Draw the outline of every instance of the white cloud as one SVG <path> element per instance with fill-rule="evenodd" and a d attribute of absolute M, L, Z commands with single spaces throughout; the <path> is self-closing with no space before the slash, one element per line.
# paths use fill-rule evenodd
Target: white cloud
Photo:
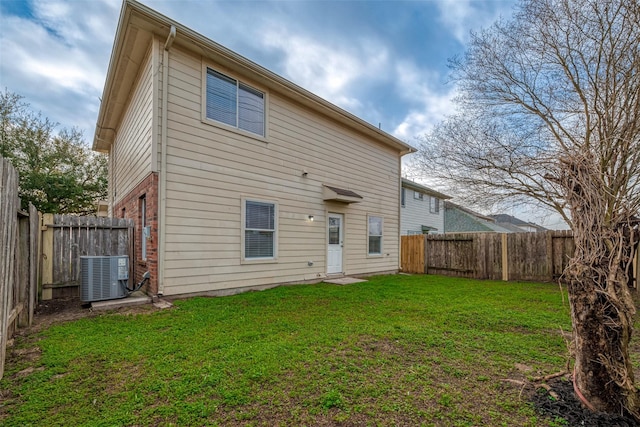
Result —
<path fill-rule="evenodd" d="M 398 91 L 403 98 L 413 106 L 404 119 L 393 131 L 393 135 L 403 140 L 408 141 L 426 133 L 437 123 L 444 119 L 447 115 L 452 114 L 455 108 L 452 99 L 455 95 L 455 87 L 448 90 L 437 90 L 440 80 L 438 74 L 432 71 L 419 69 L 414 64 L 407 62 L 399 62 L 396 67 Z"/>
<path fill-rule="evenodd" d="M 470 0 L 441 0 L 435 3 L 440 11 L 440 20 L 450 31 L 459 42 L 463 44 L 468 41 L 470 30 L 479 30 L 480 28 L 490 26 L 501 14 L 505 16 L 510 14 L 512 9 L 513 3 L 509 1 L 498 2 L 498 1 L 489 3 Z"/>
<path fill-rule="evenodd" d="M 352 111 L 362 109 L 362 102 L 354 96 L 354 84 L 362 86 L 369 82 L 382 79 L 388 74 L 389 58 L 387 51 L 371 41 L 353 41 L 347 46 L 337 46 L 324 45 L 313 38 L 297 34 L 290 34 L 282 29 L 269 29 L 264 31 L 262 41 L 265 47 L 278 50 L 283 57 L 281 66 L 286 76 L 297 84 L 314 93 L 344 108 Z"/>
<path fill-rule="evenodd" d="M 89 134 L 93 129 L 108 63 L 108 53 L 113 41 L 119 6 L 116 2 L 97 1 L 85 2 L 37 1 L 32 4 L 32 16 L 3 16 L 3 27 L 0 31 L 0 85 L 25 97 L 35 111 L 41 110 L 44 115 L 66 127 L 76 126 Z"/>

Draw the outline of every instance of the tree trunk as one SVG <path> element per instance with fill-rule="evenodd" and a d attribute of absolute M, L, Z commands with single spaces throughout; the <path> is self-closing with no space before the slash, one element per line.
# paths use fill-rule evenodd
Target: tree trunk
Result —
<path fill-rule="evenodd" d="M 634 374 L 629 354 L 629 345 L 633 328 L 634 303 L 627 285 L 626 273 L 620 262 L 616 262 L 616 254 L 609 252 L 607 256 L 589 263 L 580 250 L 586 242 L 580 242 L 581 236 L 576 236 L 578 242 L 576 256 L 569 272 L 569 295 L 574 333 L 575 356 L 574 375 L 574 388 L 577 396 L 590 410 L 612 413 L 628 413 L 640 419 L 640 403 L 637 389 L 634 384 Z M 591 238 L 598 233 L 589 233 Z M 607 246 L 600 244 L 600 248 Z"/>

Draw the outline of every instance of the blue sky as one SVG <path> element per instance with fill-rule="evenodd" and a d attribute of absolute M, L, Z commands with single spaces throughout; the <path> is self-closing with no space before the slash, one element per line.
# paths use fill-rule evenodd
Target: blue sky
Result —
<path fill-rule="evenodd" d="M 463 53 L 470 31 L 490 26 L 498 17 L 510 17 L 515 0 L 418 0 L 408 1 L 352 0 L 348 1 L 324 0 L 229 1 L 225 0 L 141 0 L 148 6 L 326 99 L 410 144 L 454 110 L 452 99 L 456 94 L 456 86 L 448 81 L 448 59 Z M 77 127 L 83 131 L 86 141 L 91 143 L 121 6 L 121 0 L 0 0 L 0 86 L 25 97 L 34 109 L 64 127 Z M 524 218 L 551 226 L 549 219 L 542 214 Z"/>
<path fill-rule="evenodd" d="M 456 88 L 447 82 L 447 60 L 463 51 L 470 30 L 489 25 L 500 15 L 510 15 L 513 4 L 511 0 L 339 1 L 330 0 L 318 1 L 299 0 L 275 1 L 187 1 L 141 0 L 147 5 L 334 103 L 407 142 L 424 133 L 453 108 L 450 101 Z M 121 4 L 120 0 L 34 0 L 30 1 L 0 0 L 0 86 L 24 96 L 34 109 L 65 127 L 75 126 L 83 130 L 87 141 L 91 142 Z"/>

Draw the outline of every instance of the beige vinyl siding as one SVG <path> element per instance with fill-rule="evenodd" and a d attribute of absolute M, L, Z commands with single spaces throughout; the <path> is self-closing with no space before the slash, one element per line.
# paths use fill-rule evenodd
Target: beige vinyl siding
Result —
<path fill-rule="evenodd" d="M 255 138 L 202 121 L 202 104 L 203 64 L 200 58 L 173 48 L 170 53 L 167 163 L 166 252 L 164 267 L 164 291 L 166 295 L 317 279 L 326 276 L 327 214 L 333 212 L 345 214 L 345 240 L 343 267 L 346 274 L 361 274 L 396 270 L 398 266 L 398 215 L 399 185 L 398 154 L 393 149 L 374 142 L 286 99 L 278 93 L 267 91 L 258 84 L 210 63 L 205 64 L 266 93 L 267 139 Z M 278 203 L 277 261 L 242 263 L 241 248 L 242 234 L 241 213 L 243 197 Z M 383 256 L 370 257 L 367 253 L 367 214 L 382 217 L 384 226 Z M 322 183 L 353 190 L 365 198 L 362 203 L 347 204 L 322 201 Z M 309 214 L 314 216 L 314 222 L 307 221 Z M 306 177 L 301 176 L 304 169 L 309 173 Z"/>
<path fill-rule="evenodd" d="M 112 184 L 112 200 L 116 203 L 120 200 L 151 172 L 151 167 L 153 100 L 152 56 L 150 51 L 145 60 L 124 114 L 122 121 L 118 128 L 115 143 L 112 147 L 110 159 L 110 169 L 112 168 L 110 183 L 115 183 L 115 189 Z"/>
<path fill-rule="evenodd" d="M 405 188 L 405 206 L 401 208 L 401 235 L 422 233 L 422 225 L 437 228 L 437 230 L 430 233 L 444 233 L 444 204 L 442 200 L 439 201 L 440 205 L 439 213 L 430 213 L 430 199 L 432 196 L 423 192 L 423 200 L 414 199 L 414 189 Z"/>

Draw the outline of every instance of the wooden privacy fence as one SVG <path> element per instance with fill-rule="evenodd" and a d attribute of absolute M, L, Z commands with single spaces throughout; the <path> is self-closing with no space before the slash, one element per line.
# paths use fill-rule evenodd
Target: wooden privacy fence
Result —
<path fill-rule="evenodd" d="M 80 282 L 80 256 L 101 256 L 124 255 L 129 256 L 131 269 L 134 258 L 133 242 L 134 222 L 130 219 L 99 217 L 83 217 L 67 215 L 60 215 L 44 214 L 42 222 L 42 300 L 66 296 L 77 296 Z"/>
<path fill-rule="evenodd" d="M 37 283 L 39 220 L 37 211 L 33 205 L 29 205 L 29 212 L 20 211 L 20 201 L 18 197 L 18 174 L 8 160 L 0 158 L 0 379 L 3 375 L 7 343 L 17 327 L 25 327 L 31 325 L 36 304 L 38 300 Z"/>
<path fill-rule="evenodd" d="M 573 255 L 575 247 L 571 231 L 549 231 L 542 233 L 467 233 L 402 236 L 401 253 L 402 271 L 410 273 L 422 273 L 496 280 L 551 281 L 559 278 Z"/>

